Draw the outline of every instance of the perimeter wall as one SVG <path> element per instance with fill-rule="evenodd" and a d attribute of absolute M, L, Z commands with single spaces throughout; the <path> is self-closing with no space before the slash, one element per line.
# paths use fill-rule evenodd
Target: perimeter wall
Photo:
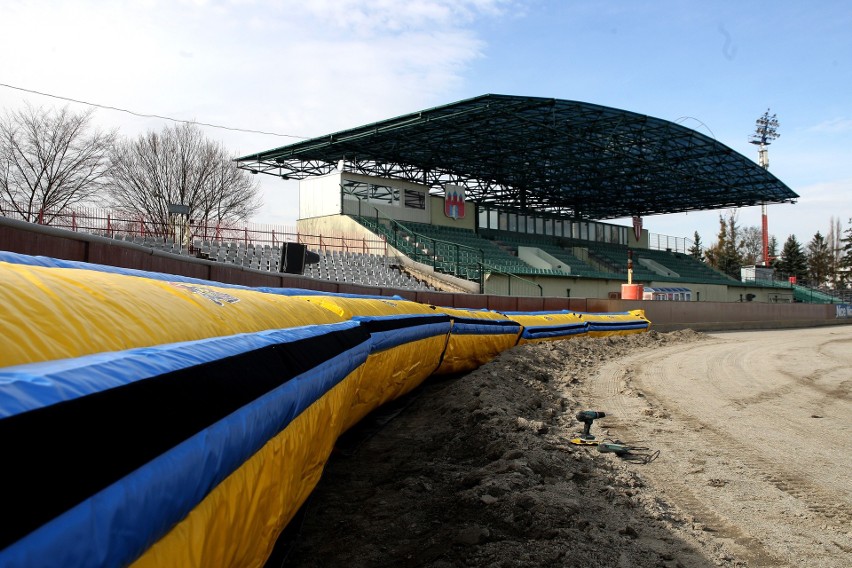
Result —
<path fill-rule="evenodd" d="M 503 311 L 571 310 L 585 312 L 618 312 L 633 309 L 643 309 L 655 330 L 664 331 L 689 328 L 701 331 L 803 327 L 852 323 L 852 317 L 838 317 L 839 311 L 835 305 L 744 302 L 668 302 L 636 301 L 574 297 L 518 297 L 376 288 L 259 271 L 195 258 L 170 254 L 129 243 L 0 217 L 0 249 L 18 253 L 182 275 L 202 279 L 249 286 L 300 288 L 331 292 L 363 294 L 396 295 L 418 302 L 448 307 L 481 308 Z"/>

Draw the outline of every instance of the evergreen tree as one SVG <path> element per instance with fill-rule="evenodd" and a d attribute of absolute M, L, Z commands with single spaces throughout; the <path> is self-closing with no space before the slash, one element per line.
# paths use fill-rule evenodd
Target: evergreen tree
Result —
<path fill-rule="evenodd" d="M 736 222 L 736 211 L 731 211 L 726 219 L 722 214 L 719 218 L 720 226 L 716 243 L 705 251 L 706 262 L 710 265 L 732 277 L 739 279 L 742 262 L 742 257 L 737 246 L 739 228 Z"/>
<path fill-rule="evenodd" d="M 794 235 L 790 235 L 783 246 L 780 258 L 777 266 L 778 270 L 786 276 L 794 276 L 798 279 L 804 279 L 807 274 L 807 259 L 801 248 L 800 244 Z"/>
<path fill-rule="evenodd" d="M 724 272 L 730 276 L 739 279 L 740 277 L 740 271 L 743 264 L 743 260 L 742 255 L 738 246 L 739 236 L 739 228 L 736 222 L 736 212 L 731 212 L 727 220 L 727 237 L 725 242 L 723 262 Z"/>
<path fill-rule="evenodd" d="M 705 262 L 709 265 L 718 270 L 722 270 L 720 262 L 721 263 L 722 252 L 725 246 L 725 242 L 727 234 L 727 228 L 723 217 L 720 215 L 719 219 L 720 227 L 717 237 L 717 242 L 706 249 L 705 254 Z"/>
<path fill-rule="evenodd" d="M 809 279 L 812 286 L 822 286 L 829 278 L 832 256 L 827 242 L 818 230 L 808 245 L 807 250 L 807 262 Z"/>
<path fill-rule="evenodd" d="M 688 253 L 694 258 L 699 261 L 704 261 L 704 254 L 702 249 L 702 245 L 699 233 L 696 230 L 694 233 L 694 242 L 692 246 L 688 249 Z"/>
<path fill-rule="evenodd" d="M 770 265 L 774 268 L 777 267 L 778 259 L 778 243 L 777 239 L 774 235 L 770 235 L 768 242 L 768 253 L 770 261 Z"/>

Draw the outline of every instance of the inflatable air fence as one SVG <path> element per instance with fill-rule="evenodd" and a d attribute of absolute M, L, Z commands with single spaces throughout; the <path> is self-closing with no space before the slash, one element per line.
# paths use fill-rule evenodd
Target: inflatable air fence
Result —
<path fill-rule="evenodd" d="M 627 335 L 639 332 L 647 331 L 650 327 L 650 321 L 646 318 L 643 310 L 630 310 L 632 311 L 613 313 L 592 313 L 576 312 L 576 315 L 581 318 L 588 324 L 588 335 L 592 337 L 599 337 L 613 335 Z"/>
<path fill-rule="evenodd" d="M 613 313 L 587 313 L 564 310 L 559 312 L 501 312 L 506 316 L 522 324 L 524 328 L 519 340 L 520 344 L 564 339 L 579 335 L 586 335 L 596 337 L 611 335 L 624 335 L 647 331 L 650 327 L 650 322 L 645 316 L 643 310 Z"/>
<path fill-rule="evenodd" d="M 0 535 L 0 567 L 94 566 L 263 566 L 281 532 L 314 488 L 339 436 L 373 409 L 410 391 L 432 374 L 470 371 L 517 344 L 589 335 L 639 333 L 649 328 L 643 313 L 597 314 L 486 311 L 436 307 L 391 297 L 317 293 L 304 290 L 235 286 L 176 276 L 0 252 L 0 427 L 4 464 L 0 471 L 5 522 Z"/>
<path fill-rule="evenodd" d="M 312 295 L 303 297 L 306 302 L 328 309 L 341 319 L 358 322 L 371 335 L 371 352 L 362 369 L 361 379 L 355 392 L 347 428 L 353 425 L 375 408 L 408 392 L 420 384 L 438 368 L 451 325 L 450 317 L 445 314 L 437 313 L 427 305 L 396 298 L 368 298 Z"/>
<path fill-rule="evenodd" d="M 520 323 L 498 313 L 485 310 L 470 310 L 441 307 L 433 307 L 436 311 L 446 314 L 452 318 L 452 327 L 440 367 L 436 370 L 436 374 L 446 374 L 470 371 L 486 363 L 503 351 L 517 344 L 522 328 Z"/>

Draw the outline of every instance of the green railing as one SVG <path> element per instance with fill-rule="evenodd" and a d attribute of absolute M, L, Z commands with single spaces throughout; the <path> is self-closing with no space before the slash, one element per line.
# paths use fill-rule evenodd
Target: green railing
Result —
<path fill-rule="evenodd" d="M 838 298 L 819 290 L 802 285 L 794 284 L 792 286 L 794 293 L 794 297 L 797 302 L 824 304 L 839 304 L 844 303 L 842 299 Z"/>
<path fill-rule="evenodd" d="M 479 283 L 480 293 L 500 294 L 497 288 L 505 290 L 504 295 L 534 295 L 518 293 L 522 291 L 532 292 L 543 297 L 543 289 L 539 284 L 505 271 L 499 267 L 486 262 L 484 250 L 449 241 L 432 237 L 413 231 L 398 221 L 382 213 L 377 207 L 363 203 L 359 198 L 356 217 L 359 222 L 385 238 L 389 244 L 416 262 L 432 267 L 435 271 Z M 499 285 L 495 283 L 502 280 L 506 283 Z M 504 278 L 491 278 L 492 275 Z M 492 281 L 491 285 L 486 284 L 488 280 Z"/>
<path fill-rule="evenodd" d="M 448 241 L 429 237 L 413 231 L 398 221 L 382 213 L 377 207 L 363 203 L 359 198 L 356 218 L 360 223 L 385 238 L 389 244 L 414 261 L 432 267 L 435 271 L 479 283 L 481 291 L 483 286 L 485 270 L 484 255 L 483 251 Z"/>
<path fill-rule="evenodd" d="M 764 287 L 781 288 L 793 291 L 795 302 L 823 304 L 840 304 L 845 303 L 842 297 L 836 296 L 821 290 L 798 284 L 793 284 L 787 281 L 781 280 L 759 280 L 758 279 L 746 283 Z"/>

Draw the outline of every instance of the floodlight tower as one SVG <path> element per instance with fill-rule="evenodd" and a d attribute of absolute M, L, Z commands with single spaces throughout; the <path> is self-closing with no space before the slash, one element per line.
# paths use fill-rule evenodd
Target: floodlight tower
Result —
<path fill-rule="evenodd" d="M 768 145 L 780 136 L 777 131 L 779 126 L 779 123 L 775 114 L 770 115 L 768 108 L 765 113 L 756 120 L 756 130 L 754 134 L 749 137 L 749 142 L 759 146 L 759 165 L 768 170 L 769 165 L 768 156 Z M 768 246 L 768 222 L 766 205 L 765 202 L 761 204 L 762 222 L 762 235 L 763 261 L 765 268 L 770 265 Z"/>

